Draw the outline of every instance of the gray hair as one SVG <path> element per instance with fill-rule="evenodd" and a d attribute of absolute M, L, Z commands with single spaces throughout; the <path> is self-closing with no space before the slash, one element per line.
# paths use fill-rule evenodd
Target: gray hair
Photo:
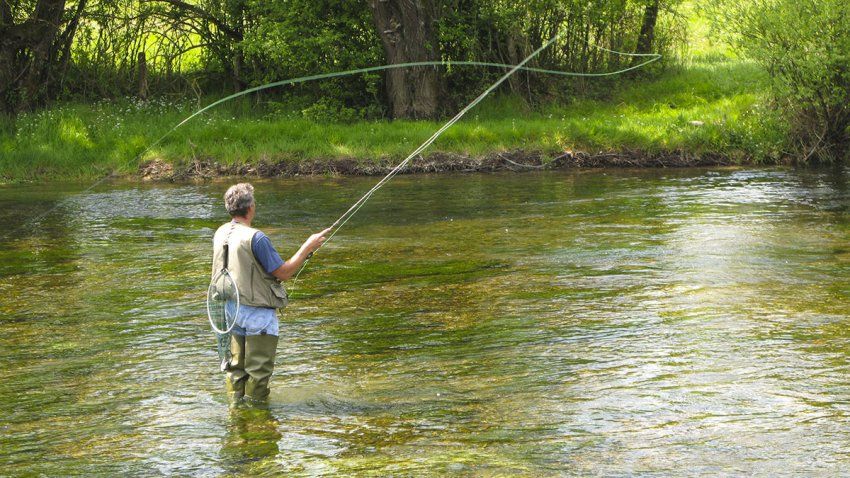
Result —
<path fill-rule="evenodd" d="M 238 216 L 242 217 L 246 216 L 250 207 L 254 205 L 253 186 L 248 183 L 239 183 L 230 187 L 226 192 L 224 196 L 225 206 L 230 216 Z"/>

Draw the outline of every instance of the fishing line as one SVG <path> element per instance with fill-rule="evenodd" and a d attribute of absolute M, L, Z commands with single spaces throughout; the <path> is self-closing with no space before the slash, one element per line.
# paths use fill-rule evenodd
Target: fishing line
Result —
<path fill-rule="evenodd" d="M 591 45 L 597 49 L 622 56 L 647 58 L 645 60 L 626 68 L 610 72 L 592 73 L 570 72 L 529 67 L 523 66 L 527 61 L 538 53 L 542 48 L 536 51 L 519 65 L 513 65 L 490 62 L 464 61 L 435 61 L 413 62 L 369 67 L 343 71 L 311 75 L 274 82 L 250 88 L 222 98 L 198 110 L 178 123 L 126 163 L 125 166 L 137 161 L 168 137 L 179 128 L 198 116 L 216 106 L 241 96 L 271 88 L 333 78 L 381 71 L 393 69 L 430 66 L 439 67 L 466 66 L 496 68 L 513 68 L 508 74 L 498 81 L 497 85 L 517 70 L 553 75 L 579 77 L 600 77 L 617 75 L 640 68 L 660 59 L 662 55 L 651 53 L 630 53 L 614 51 L 595 45 Z M 17 233 L 23 230 L 29 225 L 35 224 L 60 207 L 64 201 L 60 201 L 41 214 L 29 220 L 12 232 Z M 84 194 L 89 192 L 112 176 L 110 172 L 76 194 Z M 544 45 L 548 46 L 561 35 L 559 34 Z"/>
<path fill-rule="evenodd" d="M 445 132 L 507 79 L 520 69 L 541 72 L 548 72 L 552 70 L 543 70 L 532 68 L 524 68 L 524 65 L 557 40 L 563 33 L 562 31 L 550 39 L 529 55 L 521 62 L 513 67 L 455 115 L 381 179 L 331 225 L 332 232 L 322 244 L 308 256 L 294 277 L 290 289 L 293 291 L 300 275 L 313 255 L 333 238 L 340 229 L 359 211 L 372 195 L 396 175 L 414 158 L 420 154 Z M 619 71 L 603 73 L 588 73 L 558 72 L 558 74 L 576 76 L 609 76 L 619 74 L 645 65 L 659 59 L 662 55 L 656 54 L 643 54 L 618 52 L 594 45 L 597 49 L 626 56 L 639 57 L 653 57 L 652 59 Z"/>

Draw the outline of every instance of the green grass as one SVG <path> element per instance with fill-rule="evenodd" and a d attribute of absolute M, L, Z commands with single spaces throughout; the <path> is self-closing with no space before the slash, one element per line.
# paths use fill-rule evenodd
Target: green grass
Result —
<path fill-rule="evenodd" d="M 277 108 L 250 108 L 240 104 L 224 105 L 191 121 L 139 158 L 141 151 L 193 111 L 197 104 L 154 101 L 144 106 L 128 101 L 87 104 L 62 104 L 44 111 L 21 116 L 15 121 L 0 121 L 0 176 L 5 182 L 49 178 L 86 179 L 112 172 L 119 174 L 135 173 L 140 162 L 156 158 L 182 165 L 196 158 L 209 159 L 227 165 L 259 162 L 299 161 L 307 159 L 351 158 L 365 162 L 388 158 L 403 158 L 442 124 L 428 121 L 365 121 L 350 123 L 316 122 L 304 118 L 300 111 Z M 765 105 L 766 75 L 752 64 L 730 56 L 722 47 L 701 45 L 651 79 L 624 79 L 606 100 L 578 99 L 567 104 L 552 104 L 532 109 L 515 96 L 493 96 L 444 134 L 429 150 L 481 156 L 496 151 L 520 149 L 540 151 L 553 156 L 563 151 L 635 150 L 653 152 L 684 150 L 697 153 L 717 153 L 738 161 L 778 162 L 785 139 L 785 125 Z"/>

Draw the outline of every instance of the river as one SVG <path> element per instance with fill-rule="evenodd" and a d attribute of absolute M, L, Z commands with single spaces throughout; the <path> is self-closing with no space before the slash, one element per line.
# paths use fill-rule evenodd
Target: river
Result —
<path fill-rule="evenodd" d="M 221 197 L 229 183 L 221 180 L 199 184 L 143 184 L 114 180 L 86 192 L 83 184 L 55 183 L 0 186 L 0 351 L 0 475 L 244 476 L 248 475 L 333 476 L 837 475 L 850 470 L 850 190 L 847 172 L 776 169 L 663 169 L 399 176 L 382 189 L 308 265 L 281 320 L 281 336 L 269 408 L 229 408 L 203 301 L 209 277 L 212 232 L 226 219 Z M 309 234 L 329 224 L 375 182 L 376 178 L 298 178 L 254 181 L 259 211 L 255 222 L 287 256 Z"/>

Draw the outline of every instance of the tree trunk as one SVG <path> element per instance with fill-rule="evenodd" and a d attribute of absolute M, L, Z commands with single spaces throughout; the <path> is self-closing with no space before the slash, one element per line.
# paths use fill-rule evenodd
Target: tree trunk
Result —
<path fill-rule="evenodd" d="M 145 52 L 139 52 L 137 58 L 137 95 L 142 101 L 147 100 L 148 92 L 148 73 Z"/>
<path fill-rule="evenodd" d="M 232 58 L 232 68 L 231 77 L 234 91 L 237 92 L 244 90 L 247 85 L 243 79 L 243 58 L 242 47 L 239 43 L 234 46 L 234 52 Z"/>
<path fill-rule="evenodd" d="M 30 30 L 35 34 L 31 37 L 32 41 L 28 46 L 30 53 L 30 65 L 22 80 L 23 92 L 19 105 L 19 109 L 29 109 L 32 103 L 41 102 L 48 87 L 47 83 L 51 68 L 54 66 L 50 58 L 54 42 L 59 32 L 59 26 L 64 12 L 65 0 L 39 0 L 34 15 L 36 21 Z"/>
<path fill-rule="evenodd" d="M 520 48 L 514 38 L 514 33 L 509 31 L 506 42 L 506 46 L 508 63 L 512 65 L 518 64 L 521 60 L 520 58 L 525 56 L 519 52 Z M 508 77 L 508 82 L 512 92 L 518 95 L 521 91 L 521 84 L 520 75 L 516 74 Z"/>
<path fill-rule="evenodd" d="M 12 44 L 8 41 L 5 33 L 6 25 L 6 19 L 3 13 L 3 6 L 6 2 L 0 1 L 0 109 L 8 113 L 11 109 L 10 107 L 13 102 L 12 87 L 15 81 L 15 51 Z"/>
<path fill-rule="evenodd" d="M 240 39 L 234 42 L 232 56 L 232 79 L 234 91 L 238 92 L 244 90 L 247 85 L 244 79 L 244 61 L 243 46 Z M 245 28 L 245 20 L 246 2 L 243 0 L 232 0 L 226 3 L 229 7 L 228 15 L 233 26 L 234 31 L 240 36 L 244 36 Z"/>
<path fill-rule="evenodd" d="M 63 32 L 59 36 L 55 44 L 55 49 L 57 53 L 53 57 L 56 64 L 55 70 L 52 76 L 52 87 L 49 93 L 51 97 L 55 97 L 61 94 L 71 57 L 71 50 L 75 36 L 87 4 L 87 0 L 78 0 L 76 11 Z"/>
<path fill-rule="evenodd" d="M 3 110 L 13 113 L 28 109 L 32 104 L 42 100 L 56 62 L 56 41 L 65 8 L 65 0 L 39 0 L 31 16 L 26 20 L 18 24 L 14 23 L 15 16 L 8 2 L 0 1 L 0 106 Z"/>
<path fill-rule="evenodd" d="M 659 9 L 659 0 L 652 0 L 646 6 L 635 52 L 641 54 L 651 53 L 654 39 L 654 35 Z M 636 58 L 635 61 L 644 61 L 640 58 Z"/>
<path fill-rule="evenodd" d="M 434 0 L 368 0 L 373 13 L 373 18 L 380 37 L 388 63 L 393 64 L 438 60 L 437 41 L 433 26 L 436 15 Z M 439 105 L 439 81 L 438 70 L 433 67 L 414 67 L 388 70 L 385 75 L 386 91 L 393 118 L 405 118 L 424 119 L 436 117 Z"/>

